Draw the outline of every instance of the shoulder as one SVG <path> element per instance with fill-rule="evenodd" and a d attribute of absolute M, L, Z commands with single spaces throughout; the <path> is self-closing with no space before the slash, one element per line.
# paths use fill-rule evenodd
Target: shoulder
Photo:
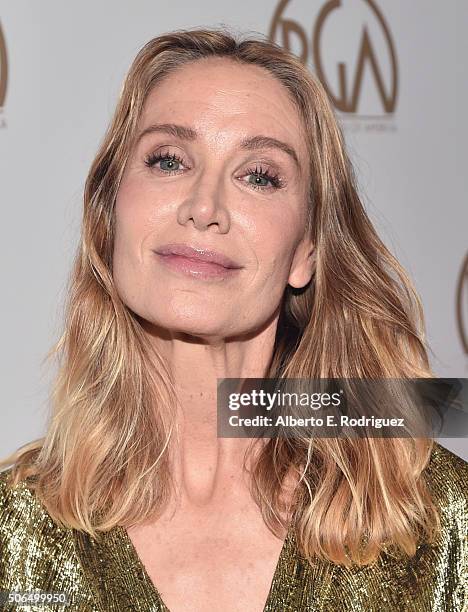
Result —
<path fill-rule="evenodd" d="M 12 468 L 0 472 L 0 537 L 3 542 L 11 530 L 16 529 L 17 537 L 29 527 L 34 526 L 36 530 L 43 528 L 56 529 L 61 530 L 53 521 L 45 509 L 36 497 L 34 490 L 28 480 L 23 480 L 13 486 L 11 482 Z"/>
<path fill-rule="evenodd" d="M 428 464 L 424 471 L 426 482 L 435 500 L 443 510 L 448 512 L 453 511 L 464 513 L 466 519 L 468 511 L 468 462 L 458 456 L 448 449 L 436 442 L 435 443 Z"/>
<path fill-rule="evenodd" d="M 23 480 L 14 485 L 10 481 L 12 467 L 0 473 L 0 590 L 25 591 L 42 591 L 67 594 L 69 598 L 70 608 L 80 610 L 96 610 L 94 595 L 84 575 L 82 566 L 75 550 L 74 529 L 63 527 L 53 520 L 36 495 L 30 479 Z"/>
<path fill-rule="evenodd" d="M 433 501 L 437 507 L 440 520 L 440 531 L 436 548 L 443 552 L 444 558 L 459 559 L 457 564 L 451 563 L 451 572 L 457 570 L 459 577 L 468 571 L 468 541 L 466 537 L 468 530 L 468 463 L 451 451 L 437 443 L 435 443 L 429 462 L 423 473 Z"/>
<path fill-rule="evenodd" d="M 28 480 L 23 480 L 13 486 L 10 481 L 12 467 L 0 473 L 0 585 L 5 588 L 13 583 L 18 584 L 27 581 L 38 579 L 43 572 L 52 568 L 53 562 L 69 560 L 73 556 L 72 541 L 69 531 L 55 523 L 37 498 Z"/>

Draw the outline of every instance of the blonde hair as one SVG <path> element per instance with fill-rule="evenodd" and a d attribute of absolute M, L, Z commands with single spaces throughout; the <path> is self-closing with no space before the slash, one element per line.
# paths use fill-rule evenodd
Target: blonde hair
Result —
<path fill-rule="evenodd" d="M 312 281 L 302 291 L 286 287 L 269 376 L 300 378 L 340 378 L 431 377 L 425 345 L 421 302 L 404 270 L 379 239 L 362 206 L 339 126 L 322 85 L 295 56 L 268 41 L 252 38 L 240 40 L 224 29 L 180 30 L 153 38 L 141 49 L 129 70 L 112 120 L 85 182 L 82 234 L 70 280 L 63 334 L 47 356 L 57 356 L 59 369 L 51 395 L 51 415 L 45 436 L 22 447 L 1 463 L 13 464 L 12 483 L 27 477 L 56 523 L 88 532 L 94 537 L 118 524 L 129 526 L 161 513 L 171 493 L 170 457 L 173 408 L 177 400 L 170 373 L 161 358 L 153 353 L 138 317 L 121 302 L 112 278 L 115 199 L 145 100 L 152 88 L 181 65 L 204 58 L 221 57 L 264 68 L 284 85 L 302 118 L 310 156 L 310 184 L 307 222 L 316 250 L 316 267 Z M 422 475 L 434 444 L 431 438 L 318 438 L 292 439 L 270 439 L 257 454 L 251 473 L 252 493 L 268 526 L 276 533 L 287 526 L 283 517 L 282 490 L 288 471 L 297 474 L 293 518 L 299 549 L 310 560 L 316 555 L 344 565 L 372 563 L 387 542 L 413 556 L 419 537 L 433 538 L 439 525 L 438 513 Z M 157 367 L 151 370 L 147 365 L 155 358 Z"/>

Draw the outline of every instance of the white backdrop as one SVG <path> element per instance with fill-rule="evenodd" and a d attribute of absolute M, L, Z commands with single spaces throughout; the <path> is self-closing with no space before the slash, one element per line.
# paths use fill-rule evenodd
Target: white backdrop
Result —
<path fill-rule="evenodd" d="M 178 28 L 227 25 L 235 30 L 271 35 L 300 55 L 304 53 L 313 70 L 319 60 L 330 91 L 346 111 L 340 114 L 367 209 L 383 238 L 409 272 L 424 303 L 433 368 L 439 376 L 468 377 L 468 361 L 457 326 L 455 300 L 458 275 L 468 247 L 467 165 L 468 51 L 468 3 L 462 1 L 413 0 L 343 1 L 338 9 L 325 15 L 326 0 L 256 0 L 255 11 L 251 2 L 206 1 L 201 4 L 186 0 L 171 3 L 145 0 L 120 1 L 0 0 L 0 22 L 7 53 L 7 71 L 0 65 L 0 79 L 7 79 L 6 95 L 0 115 L 0 199 L 1 203 L 0 258 L 2 286 L 1 317 L 2 427 L 0 433 L 0 455 L 4 455 L 29 440 L 43 434 L 51 372 L 39 365 L 60 328 L 64 290 L 78 236 L 82 191 L 86 174 L 113 110 L 124 75 L 139 48 L 153 36 Z M 442 443 L 468 460 L 467 440 L 446 438 Z M 338 75 L 341 62 L 346 73 L 347 93 L 340 97 Z M 361 79 L 354 78 L 360 57 L 364 59 Z M 352 109 L 352 89 L 357 82 L 357 105 Z M 367 31 L 368 46 L 361 47 Z M 392 57 L 396 69 L 392 79 Z"/>

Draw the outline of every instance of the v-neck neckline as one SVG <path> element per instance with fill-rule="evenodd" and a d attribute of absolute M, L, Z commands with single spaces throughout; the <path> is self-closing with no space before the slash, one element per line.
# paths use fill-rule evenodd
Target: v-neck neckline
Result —
<path fill-rule="evenodd" d="M 143 562 L 140 558 L 126 529 L 120 524 L 105 532 L 99 532 L 97 540 L 84 531 L 72 530 L 76 552 L 80 560 L 81 566 L 99 611 L 119 610 L 119 612 L 170 612 L 155 584 L 150 577 Z M 280 552 L 270 585 L 269 591 L 262 612 L 276 612 L 279 600 L 284 610 L 293 609 L 289 607 L 289 602 L 293 605 L 297 598 L 302 599 L 305 575 L 304 570 L 304 560 L 298 552 L 293 528 L 289 527 Z"/>
<path fill-rule="evenodd" d="M 124 527 L 119 525 L 115 528 L 117 533 L 132 559 L 133 567 L 137 568 L 139 574 L 144 576 L 145 582 L 148 587 L 148 595 L 151 591 L 151 598 L 157 600 L 162 612 L 171 612 L 170 608 L 165 604 L 157 586 L 150 577 L 127 531 Z M 292 543 L 292 527 L 288 528 L 272 577 L 268 593 L 262 612 L 267 612 L 270 608 L 271 604 L 275 601 L 276 593 L 280 584 L 279 577 L 282 576 L 285 559 Z"/>

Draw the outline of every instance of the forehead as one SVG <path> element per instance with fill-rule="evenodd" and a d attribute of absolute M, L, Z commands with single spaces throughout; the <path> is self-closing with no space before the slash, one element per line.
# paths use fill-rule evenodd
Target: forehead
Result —
<path fill-rule="evenodd" d="M 193 61 L 180 67 L 152 88 L 145 102 L 139 124 L 140 130 L 156 122 L 182 123 L 203 134 L 206 138 L 227 139 L 236 139 L 254 133 L 261 133 L 276 138 L 287 141 L 304 154 L 307 147 L 303 137 L 304 130 L 299 112 L 284 85 L 264 68 L 258 66 L 236 62 L 228 58 L 216 57 Z"/>

